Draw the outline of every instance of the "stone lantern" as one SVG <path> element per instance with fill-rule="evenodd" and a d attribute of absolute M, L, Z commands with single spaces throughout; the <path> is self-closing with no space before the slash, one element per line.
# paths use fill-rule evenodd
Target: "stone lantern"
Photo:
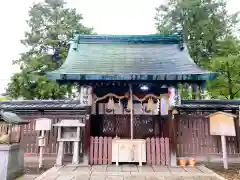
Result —
<path fill-rule="evenodd" d="M 2 172 L 3 180 L 14 179 L 22 174 L 24 169 L 24 155 L 23 150 L 20 149 L 21 131 L 21 125 L 30 123 L 26 121 L 25 121 L 12 112 L 7 112 L 1 111 L 0 114 L 0 160 L 1 158 L 0 165 L 0 172 Z"/>
<path fill-rule="evenodd" d="M 72 142 L 73 144 L 73 150 L 72 165 L 77 165 L 79 164 L 79 160 L 80 142 L 82 141 L 81 132 L 81 127 L 85 127 L 85 124 L 81 122 L 79 121 L 81 120 L 73 120 L 68 119 L 64 120 L 61 120 L 59 123 L 52 125 L 58 127 L 58 135 L 57 140 L 59 144 L 59 147 L 57 156 L 56 165 L 59 166 L 63 165 L 64 146 L 64 142 Z"/>

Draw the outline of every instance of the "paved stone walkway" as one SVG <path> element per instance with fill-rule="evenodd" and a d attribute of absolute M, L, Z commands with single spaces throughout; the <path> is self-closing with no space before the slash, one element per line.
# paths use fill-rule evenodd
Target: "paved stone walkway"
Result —
<path fill-rule="evenodd" d="M 176 168 L 156 166 L 143 166 L 141 167 L 133 165 L 123 165 L 119 166 L 111 165 L 97 165 L 99 166 L 83 167 L 74 167 L 68 166 L 58 167 L 54 167 L 37 177 L 32 175 L 26 175 L 16 180 L 223 180 L 225 179 L 215 173 L 211 170 L 203 166 L 199 166 L 195 168 L 188 167 L 184 168 Z"/>

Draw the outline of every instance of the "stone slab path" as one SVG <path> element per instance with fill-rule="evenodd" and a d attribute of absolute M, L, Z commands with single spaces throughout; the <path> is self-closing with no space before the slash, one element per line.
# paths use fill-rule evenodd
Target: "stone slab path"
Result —
<path fill-rule="evenodd" d="M 157 166 L 144 166 L 140 167 L 135 165 L 123 165 L 119 166 L 111 165 L 96 165 L 98 166 L 80 167 L 67 166 L 59 167 L 54 167 L 37 177 L 32 175 L 26 175 L 17 179 L 18 180 L 224 180 L 224 178 L 218 175 L 211 170 L 203 166 L 198 166 L 195 168 L 188 167 L 184 168 L 176 168 Z"/>

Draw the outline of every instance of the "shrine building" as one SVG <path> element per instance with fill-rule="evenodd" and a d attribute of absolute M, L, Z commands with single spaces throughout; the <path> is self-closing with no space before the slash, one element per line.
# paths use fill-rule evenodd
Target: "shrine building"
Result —
<path fill-rule="evenodd" d="M 76 35 L 70 47 L 67 58 L 61 67 L 54 71 L 47 73 L 48 79 L 55 80 L 61 84 L 68 83 L 78 83 L 80 92 L 79 99 L 79 104 L 86 108 L 84 124 L 85 124 L 83 136 L 84 154 L 87 158 L 90 164 L 95 164 L 135 162 L 151 164 L 158 163 L 162 164 L 162 160 L 159 154 L 165 154 L 164 165 L 172 165 L 176 164 L 176 129 L 174 115 L 177 114 L 174 107 L 181 104 L 181 93 L 179 89 L 179 84 L 184 84 L 190 91 L 199 92 L 199 98 L 204 99 L 205 95 L 205 85 L 207 80 L 215 79 L 216 73 L 207 71 L 196 65 L 190 55 L 181 35 Z M 149 145 L 151 138 L 154 138 L 155 148 Z M 156 160 L 151 159 L 151 153 L 156 153 Z M 100 145 L 100 139 L 103 139 L 103 144 Z M 103 156 L 99 157 L 102 152 Z"/>

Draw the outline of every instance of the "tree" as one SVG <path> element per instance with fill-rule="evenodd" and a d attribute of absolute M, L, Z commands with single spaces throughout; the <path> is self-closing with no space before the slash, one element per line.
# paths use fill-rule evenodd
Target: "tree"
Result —
<path fill-rule="evenodd" d="M 92 33 L 93 29 L 84 26 L 81 22 L 83 18 L 82 15 L 77 13 L 75 9 L 67 8 L 64 0 L 47 0 L 33 5 L 29 11 L 29 19 L 27 22 L 30 30 L 25 32 L 25 38 L 20 42 L 26 46 L 28 50 L 26 53 L 22 53 L 20 58 L 13 63 L 20 65 L 21 72 L 14 74 L 8 86 L 7 91 L 10 96 L 14 98 L 21 97 L 28 99 L 46 99 L 50 98 L 54 99 L 59 98 L 63 98 L 68 92 L 71 93 L 71 85 L 60 85 L 44 76 L 45 72 L 51 71 L 59 67 L 64 61 L 67 55 L 69 46 L 69 41 L 73 36 L 74 33 L 88 34 Z"/>
<path fill-rule="evenodd" d="M 217 49 L 216 56 L 211 59 L 209 64 L 208 65 L 211 70 L 216 72 L 220 74 L 219 75 L 216 80 L 208 82 L 208 87 L 211 91 L 211 96 L 214 98 L 235 99 L 240 97 L 240 41 L 233 37 L 227 37 L 226 39 L 217 43 Z"/>
<path fill-rule="evenodd" d="M 156 10 L 156 26 L 158 33 L 177 33 L 180 29 L 183 33 L 184 39 L 187 44 L 190 55 L 198 65 L 203 66 L 213 71 L 219 72 L 220 74 L 216 80 L 208 83 L 208 89 L 213 98 L 227 98 L 233 99 L 239 95 L 238 87 L 240 82 L 237 80 L 238 76 L 238 67 L 239 61 L 237 61 L 238 57 L 236 53 L 232 56 L 231 52 L 239 50 L 237 46 L 238 42 L 233 38 L 233 33 L 236 29 L 238 22 L 238 12 L 233 14 L 228 14 L 226 8 L 226 0 L 169 0 L 167 4 L 159 6 Z M 184 98 L 188 98 L 187 90 L 182 85 L 181 88 Z M 229 48 L 232 44 L 233 48 L 229 50 Z M 228 48 L 223 48 L 225 44 Z"/>
<path fill-rule="evenodd" d="M 226 35 L 230 35 L 235 27 L 235 25 L 238 21 L 238 13 L 233 14 L 229 16 L 226 10 L 226 4 L 225 0 L 169 0 L 167 4 L 159 6 L 156 10 L 157 12 L 155 17 L 156 21 L 156 27 L 159 33 L 175 33 L 182 28 L 185 41 L 187 42 L 189 51 L 191 56 L 197 64 L 201 59 L 205 59 L 207 57 L 211 57 L 216 51 L 216 45 L 217 41 L 222 39 L 226 37 Z"/>

